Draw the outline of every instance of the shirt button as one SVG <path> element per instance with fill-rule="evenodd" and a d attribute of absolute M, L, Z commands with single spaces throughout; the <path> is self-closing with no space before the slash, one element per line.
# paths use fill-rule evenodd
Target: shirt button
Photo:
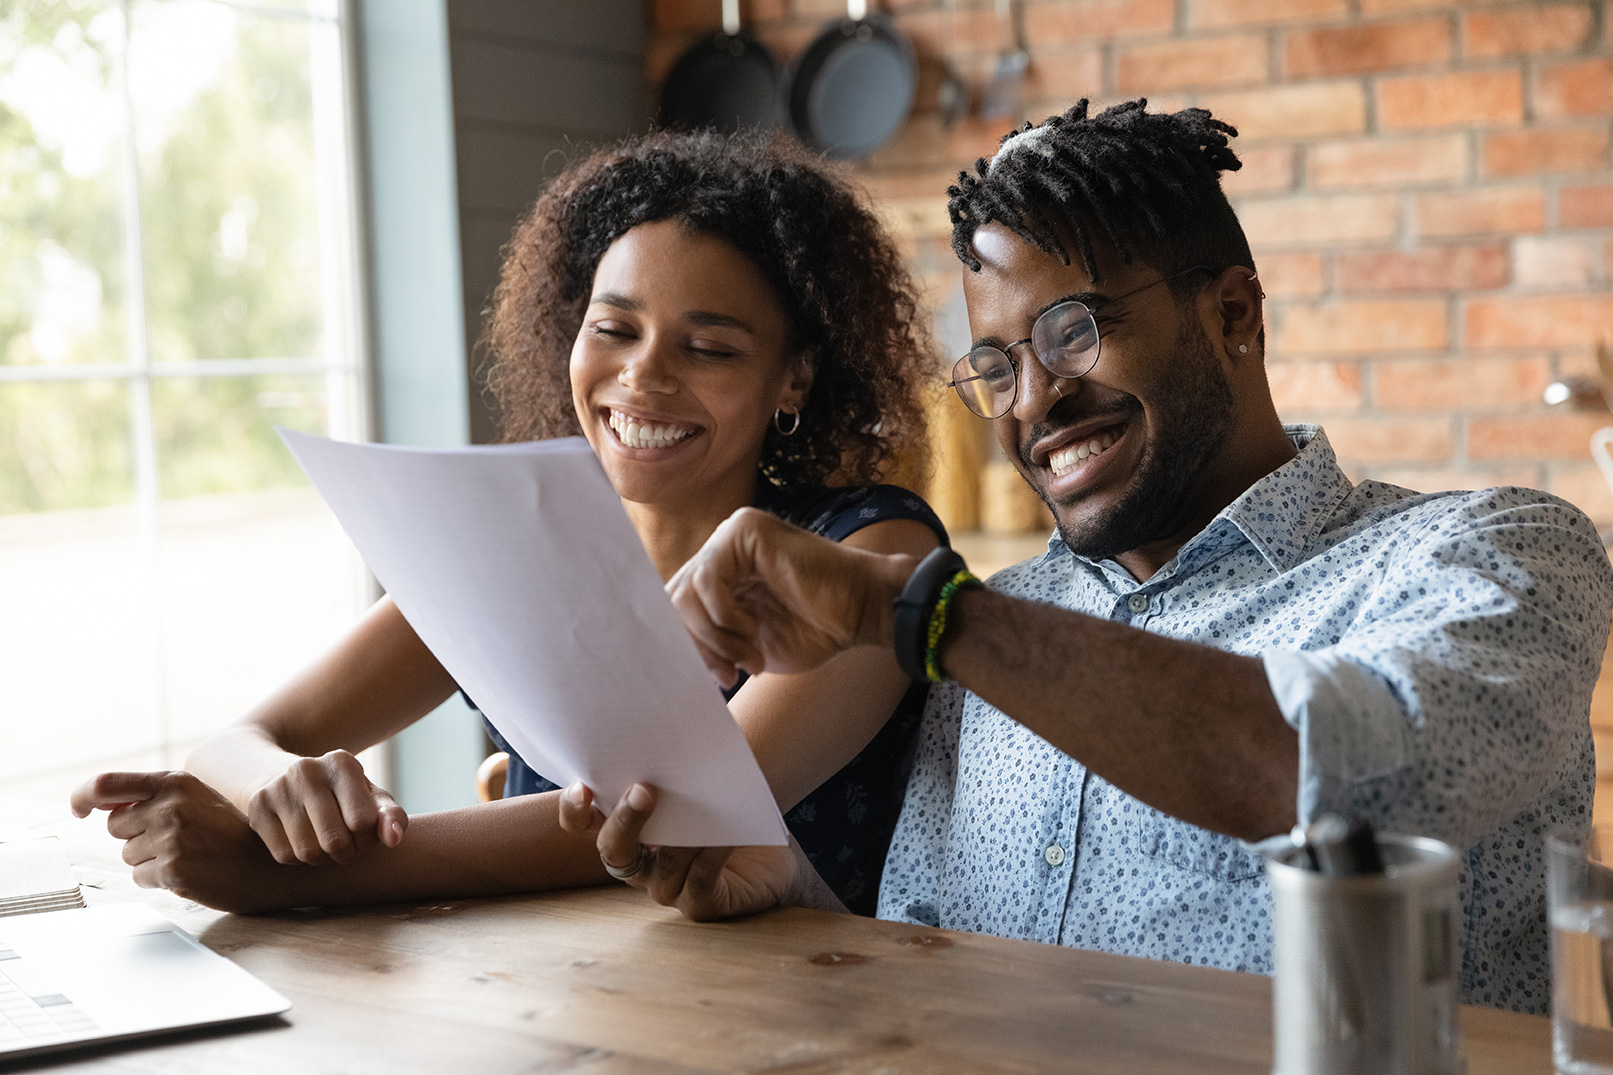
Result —
<path fill-rule="evenodd" d="M 1150 602 L 1147 596 L 1139 593 L 1135 593 L 1128 598 L 1128 605 L 1131 611 L 1135 613 L 1140 613 L 1147 610 Z"/>
<path fill-rule="evenodd" d="M 1051 866 L 1057 867 L 1063 863 L 1065 859 L 1065 852 L 1063 848 L 1056 844 L 1048 846 L 1044 853 L 1045 861 Z"/>

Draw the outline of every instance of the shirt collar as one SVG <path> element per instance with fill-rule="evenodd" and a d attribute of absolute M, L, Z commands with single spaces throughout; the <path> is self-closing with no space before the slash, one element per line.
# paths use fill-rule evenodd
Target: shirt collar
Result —
<path fill-rule="evenodd" d="M 1352 492 L 1353 484 L 1340 468 L 1325 432 L 1317 425 L 1284 425 L 1284 429 L 1299 451 L 1295 457 L 1254 484 L 1217 516 L 1234 524 L 1279 574 L 1300 563 L 1307 548 L 1320 536 L 1342 501 Z"/>
<path fill-rule="evenodd" d="M 1161 576 L 1194 569 L 1236 543 L 1234 527 L 1279 574 L 1295 566 L 1354 487 L 1337 462 L 1326 433 L 1317 425 L 1294 424 L 1283 426 L 1299 454 L 1252 485 L 1185 545 Z M 1070 552 L 1056 531 L 1049 540 L 1043 563 Z M 1110 561 L 1097 563 L 1078 556 L 1074 558 L 1105 570 Z M 1115 564 L 1112 570 L 1130 581 L 1130 576 Z"/>

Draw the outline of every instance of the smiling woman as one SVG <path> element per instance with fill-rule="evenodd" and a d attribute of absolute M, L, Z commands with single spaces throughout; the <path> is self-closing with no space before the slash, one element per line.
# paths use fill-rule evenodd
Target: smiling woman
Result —
<path fill-rule="evenodd" d="M 800 415 L 813 379 L 811 358 L 788 349 L 788 328 L 781 304 L 747 258 L 724 240 L 690 231 L 675 221 L 659 221 L 634 227 L 611 246 L 596 269 L 595 287 L 569 360 L 572 400 L 577 419 L 647 542 L 664 576 L 669 576 L 694 550 L 679 547 L 680 538 L 650 520 L 657 516 L 687 514 L 690 502 L 703 504 L 711 530 L 735 508 L 752 502 L 765 438 L 776 413 Z"/>
<path fill-rule="evenodd" d="M 889 240 L 849 187 L 818 159 L 780 140 L 659 133 L 586 157 L 558 176 L 510 241 L 489 333 L 494 356 L 490 379 L 510 441 L 582 433 L 589 440 L 663 578 L 670 577 L 731 513 L 752 505 L 855 548 L 923 556 L 946 536 L 920 498 L 879 480 L 898 459 L 923 450 L 920 390 L 929 362 L 911 285 Z M 77 810 L 106 807 L 137 879 L 228 910 L 531 890 L 606 881 L 592 839 L 559 829 L 556 789 L 512 754 L 504 800 L 410 819 L 352 756 L 430 712 L 457 687 L 387 598 L 311 669 L 191 754 L 188 774 L 105 774 L 75 794 Z M 729 691 L 731 706 L 800 844 L 847 906 L 871 912 L 924 698 L 887 653 L 865 648 L 804 676 L 759 675 Z"/>
<path fill-rule="evenodd" d="M 511 238 L 489 330 L 493 361 L 488 382 L 498 402 L 505 440 L 577 434 L 583 430 L 573 403 L 567 360 L 596 292 L 595 270 L 611 245 L 641 223 L 674 222 L 686 232 L 721 240 L 759 273 L 789 332 L 785 346 L 813 364 L 813 384 L 802 408 L 800 430 L 787 437 L 776 429 L 764 439 L 761 475 L 772 484 L 864 484 L 875 480 L 923 437 L 924 419 L 918 387 L 930 378 L 928 344 L 917 321 L 917 299 L 894 245 L 834 168 L 789 141 L 662 133 L 584 158 L 558 176 Z M 722 290 L 738 278 L 730 272 L 719 278 Z M 756 311 L 747 307 L 740 318 L 748 323 Z"/>

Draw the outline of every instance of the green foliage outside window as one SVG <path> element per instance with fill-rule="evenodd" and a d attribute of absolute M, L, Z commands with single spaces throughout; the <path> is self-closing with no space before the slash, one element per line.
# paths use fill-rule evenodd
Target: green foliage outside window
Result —
<path fill-rule="evenodd" d="M 252 358 L 325 359 L 309 28 L 300 21 L 253 17 L 216 4 L 138 0 L 131 5 L 129 76 L 133 87 L 195 84 L 178 106 L 145 109 L 141 92 L 134 93 L 146 338 L 153 363 Z M 117 53 L 124 45 L 119 8 L 106 2 L 23 0 L 0 8 L 0 364 L 11 366 L 129 363 L 122 112 Z M 326 429 L 322 376 L 158 378 L 150 390 L 160 496 L 171 498 L 302 484 L 303 478 L 269 426 Z M 0 515 L 126 503 L 132 498 L 131 387 L 123 380 L 0 382 Z M 92 98 L 107 134 L 98 159 L 65 142 L 44 118 L 53 102 L 29 95 L 26 79 L 66 64 Z M 195 25 L 211 28 L 191 53 L 171 47 L 175 34 L 195 34 Z"/>

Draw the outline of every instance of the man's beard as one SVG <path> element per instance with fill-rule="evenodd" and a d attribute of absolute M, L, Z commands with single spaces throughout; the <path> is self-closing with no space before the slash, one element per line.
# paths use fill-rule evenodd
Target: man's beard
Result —
<path fill-rule="evenodd" d="M 1097 562 L 1176 536 L 1193 508 L 1189 493 L 1232 434 L 1232 389 L 1198 320 L 1184 317 L 1175 345 L 1177 364 L 1172 376 L 1175 387 L 1156 401 L 1157 433 L 1144 444 L 1142 456 L 1127 488 L 1114 506 L 1088 515 L 1075 530 L 1067 527 L 1060 516 L 1059 505 L 1040 489 L 1036 491 L 1054 512 L 1060 537 L 1072 552 Z M 1114 408 L 1116 416 L 1129 415 L 1132 422 L 1142 422 L 1143 406 L 1135 396 L 1128 396 Z M 1026 448 L 1019 453 L 1027 471 L 1031 469 Z M 1066 503 L 1073 504 L 1081 498 L 1078 493 Z"/>

